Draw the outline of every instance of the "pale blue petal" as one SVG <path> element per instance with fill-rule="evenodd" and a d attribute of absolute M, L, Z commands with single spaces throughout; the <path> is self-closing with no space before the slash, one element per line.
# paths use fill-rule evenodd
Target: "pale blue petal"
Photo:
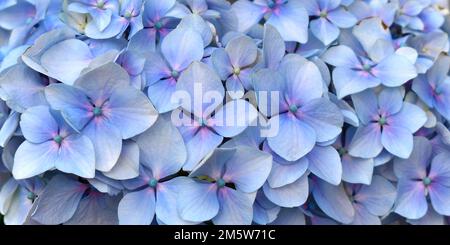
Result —
<path fill-rule="evenodd" d="M 152 222 L 155 212 L 155 193 L 153 188 L 145 188 L 145 189 L 138 191 L 125 194 L 121 200 L 118 206 L 118 217 L 120 225 L 148 225 Z"/>

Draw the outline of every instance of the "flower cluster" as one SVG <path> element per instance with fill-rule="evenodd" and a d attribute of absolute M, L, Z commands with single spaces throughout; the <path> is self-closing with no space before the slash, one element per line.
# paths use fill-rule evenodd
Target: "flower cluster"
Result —
<path fill-rule="evenodd" d="M 220 225 L 253 224 L 448 224 L 450 220 L 450 64 L 448 34 L 450 30 L 449 3 L 444 0 L 66 0 L 8 0 L 0 2 L 0 210 L 5 224 L 212 224 Z"/>

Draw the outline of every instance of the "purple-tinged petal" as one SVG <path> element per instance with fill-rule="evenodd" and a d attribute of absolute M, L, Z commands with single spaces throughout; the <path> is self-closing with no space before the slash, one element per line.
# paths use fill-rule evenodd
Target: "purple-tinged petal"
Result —
<path fill-rule="evenodd" d="M 305 173 L 308 168 L 309 162 L 306 157 L 300 159 L 294 162 L 288 162 L 278 156 L 274 156 L 272 164 L 272 168 L 269 176 L 267 180 L 268 183 L 271 188 L 276 188 L 284 186 L 292 183 L 299 179 Z"/>
<path fill-rule="evenodd" d="M 381 225 L 381 221 L 379 217 L 370 213 L 364 206 L 357 203 L 353 205 L 355 211 L 355 215 L 353 221 L 349 224 L 354 225 Z"/>
<path fill-rule="evenodd" d="M 259 5 L 255 4 L 254 3 L 247 0 L 239 0 L 232 5 L 232 11 L 234 11 L 238 20 L 238 24 L 239 30 L 237 31 L 243 32 L 247 32 L 249 29 L 260 21 L 265 13 L 264 6 Z"/>
<path fill-rule="evenodd" d="M 285 84 L 285 90 L 280 92 L 285 92 L 285 98 L 289 104 L 293 103 L 298 106 L 302 106 L 313 100 L 321 97 L 323 93 L 322 87 L 323 85 L 323 80 L 320 72 L 318 68 L 314 63 L 307 60 L 298 55 L 287 55 L 280 64 L 279 70 L 284 77 Z"/>
<path fill-rule="evenodd" d="M 432 154 L 432 146 L 428 139 L 421 137 L 414 137 L 414 148 L 411 154 L 408 159 L 395 158 L 394 163 L 394 171 L 396 176 L 401 179 L 403 178 L 410 179 L 424 179 L 427 175 L 427 167 L 429 166 Z"/>
<path fill-rule="evenodd" d="M 378 78 L 373 76 L 369 73 L 364 71 L 358 71 L 348 68 L 340 67 L 336 67 L 333 71 L 333 83 L 335 87 L 338 98 L 341 99 L 345 96 L 358 93 L 363 91 L 369 88 L 377 87 L 382 81 Z"/>
<path fill-rule="evenodd" d="M 376 95 L 373 90 L 366 90 L 362 92 L 351 96 L 356 112 L 359 118 L 363 124 L 368 124 L 373 120 L 375 115 L 378 115 L 378 99 Z"/>
<path fill-rule="evenodd" d="M 112 196 L 94 191 L 92 191 L 85 197 L 80 201 L 79 206 L 75 213 L 71 219 L 64 224 L 69 225 L 118 225 L 118 217 L 117 213 L 118 205 L 120 200 L 120 196 Z"/>
<path fill-rule="evenodd" d="M 182 126 L 179 129 L 183 137 L 186 147 L 188 155 L 187 159 L 183 167 L 183 169 L 187 171 L 191 171 L 206 155 L 210 153 L 222 142 L 223 138 L 222 136 L 216 134 L 207 128 L 203 127 L 201 128 L 188 126 L 186 127 Z"/>
<path fill-rule="evenodd" d="M 93 178 L 95 175 L 95 154 L 94 147 L 88 137 L 81 135 L 71 135 L 65 138 L 64 138 L 59 148 L 58 157 L 55 162 L 55 167 L 59 170 L 66 173 L 72 173 L 78 176 L 85 178 Z"/>
<path fill-rule="evenodd" d="M 51 114 L 47 106 L 36 106 L 28 109 L 22 114 L 20 124 L 21 130 L 24 136 L 29 142 L 38 144 L 53 139 L 53 137 L 57 135 L 59 130 L 58 125 L 56 121 Z"/>
<path fill-rule="evenodd" d="M 217 74 L 206 64 L 198 62 L 194 62 L 191 66 L 182 73 L 176 85 L 177 94 L 184 96 L 182 97 L 181 106 L 186 110 L 192 113 L 200 119 L 206 119 L 206 117 L 210 115 L 217 106 L 222 103 L 223 98 L 225 95 L 224 89 L 221 81 Z M 199 100 L 202 97 L 201 103 L 196 103 L 195 100 Z"/>
<path fill-rule="evenodd" d="M 449 163 L 449 154 L 447 153 L 439 153 L 438 155 L 434 157 L 432 161 L 431 166 L 428 177 L 434 181 L 432 182 L 437 182 L 442 185 L 446 186 L 450 186 L 450 167 L 448 163 Z"/>
<path fill-rule="evenodd" d="M 85 94 L 79 89 L 63 84 L 52 84 L 45 89 L 45 96 L 52 109 L 56 110 L 60 110 L 62 115 L 69 125 L 70 124 L 75 130 L 82 130 L 85 125 L 91 120 L 93 115 L 89 112 L 89 108 L 92 107 L 91 104 Z"/>
<path fill-rule="evenodd" d="M 327 63 L 336 67 L 340 67 L 355 68 L 359 65 L 360 65 L 360 62 L 357 57 L 353 50 L 347 46 L 343 45 L 339 45 L 339 46 L 332 47 L 325 52 L 322 56 L 323 61 Z"/>
<path fill-rule="evenodd" d="M 177 71 L 181 71 L 187 68 L 192 62 L 201 60 L 203 56 L 203 42 L 202 38 L 199 33 L 189 28 L 178 28 L 173 31 L 166 36 L 163 41 L 161 45 L 161 51 L 164 56 L 170 65 L 172 69 Z"/>
<path fill-rule="evenodd" d="M 283 5 L 279 7 L 279 11 L 275 13 L 270 16 L 266 23 L 267 23 L 273 26 L 278 30 L 285 41 L 294 41 L 302 43 L 306 43 L 308 39 L 308 25 L 309 19 L 307 11 L 303 7 L 301 3 L 296 1 L 289 1 L 288 3 Z"/>
<path fill-rule="evenodd" d="M 55 167 L 55 163 L 57 159 L 58 155 L 58 147 L 57 143 L 53 141 L 49 141 L 39 144 L 35 144 L 25 141 L 18 148 L 14 157 L 14 164 L 12 172 L 15 179 L 24 179 L 32 177 L 38 175 Z"/>
<path fill-rule="evenodd" d="M 211 58 L 212 62 L 212 63 L 218 75 L 220 76 L 221 80 L 226 80 L 233 72 L 233 68 L 229 57 L 227 52 L 223 48 L 219 48 L 213 51 Z"/>
<path fill-rule="evenodd" d="M 156 212 L 157 219 L 168 225 L 186 225 L 195 224 L 198 222 L 190 222 L 182 219 L 179 214 L 177 208 L 178 197 L 177 196 L 180 190 L 182 190 L 185 184 L 190 183 L 190 179 L 186 177 L 179 177 L 157 184 L 156 201 L 157 199 L 155 212 Z"/>
<path fill-rule="evenodd" d="M 154 217 L 155 211 L 155 192 L 153 188 L 145 188 L 145 189 L 138 191 L 125 194 L 121 200 L 118 206 L 118 217 L 120 225 L 150 225 Z"/>
<path fill-rule="evenodd" d="M 360 126 L 357 130 L 349 146 L 349 154 L 356 157 L 367 158 L 371 158 L 375 157 L 383 150 L 383 146 L 381 140 L 381 131 L 380 127 L 378 123 L 372 123 L 366 126 Z"/>
<path fill-rule="evenodd" d="M 167 0 L 163 1 L 157 0 L 148 0 L 145 2 L 144 9 L 143 17 L 144 25 L 145 25 L 149 22 L 159 21 L 158 20 L 163 17 L 175 6 L 176 0 Z"/>
<path fill-rule="evenodd" d="M 431 201 L 431 203 L 434 209 L 437 212 L 442 215 L 449 216 L 450 214 L 450 187 L 445 185 L 438 182 L 437 182 L 432 183 L 428 188 L 429 193 Z"/>
<path fill-rule="evenodd" d="M 425 188 L 422 181 L 415 181 L 405 180 L 400 182 L 399 180 L 397 194 L 398 192 L 395 209 L 394 211 L 399 214 L 409 219 L 418 219 L 424 216 L 427 212 L 428 206 L 425 194 Z"/>

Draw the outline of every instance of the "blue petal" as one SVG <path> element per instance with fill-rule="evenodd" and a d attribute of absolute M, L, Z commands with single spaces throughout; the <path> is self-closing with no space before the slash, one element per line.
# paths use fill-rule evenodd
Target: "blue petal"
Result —
<path fill-rule="evenodd" d="M 342 223 L 347 224 L 352 223 L 355 213 L 355 212 L 351 203 L 342 185 L 336 186 L 323 181 L 317 179 L 314 183 L 313 191 L 312 191 L 315 201 L 322 211 L 330 217 Z"/>
<path fill-rule="evenodd" d="M 235 184 L 237 190 L 248 193 L 257 191 L 264 183 L 269 175 L 272 165 L 272 156 L 265 152 L 250 147 L 242 146 L 237 148 L 235 154 L 227 161 L 225 173 L 223 175 L 224 180 Z"/>
<path fill-rule="evenodd" d="M 384 126 L 381 135 L 381 141 L 386 150 L 392 154 L 398 157 L 403 158 L 408 158 L 412 152 L 413 148 L 413 137 L 411 131 L 403 127 L 399 126 L 392 126 Z"/>
<path fill-rule="evenodd" d="M 327 182 L 334 185 L 338 185 L 341 181 L 342 171 L 342 166 L 340 158 L 338 153 L 333 147 L 329 146 L 324 147 L 316 146 L 307 156 L 309 163 L 309 167 L 310 171 L 318 177 Z"/>
<path fill-rule="evenodd" d="M 195 224 L 198 222 L 190 222 L 182 219 L 179 214 L 177 209 L 178 195 L 179 191 L 183 190 L 183 186 L 191 181 L 188 177 L 178 177 L 158 184 L 156 195 L 156 199 L 157 199 L 155 212 L 158 220 L 168 225 L 184 225 Z"/>
<path fill-rule="evenodd" d="M 418 219 L 424 216 L 427 212 L 428 206 L 425 194 L 425 190 L 422 182 L 420 181 L 401 180 L 398 184 L 397 197 L 396 203 L 394 211 L 399 214 L 409 219 Z"/>
<path fill-rule="evenodd" d="M 284 41 L 277 29 L 270 25 L 271 24 L 266 24 L 264 29 L 263 50 L 264 60 L 266 68 L 276 69 L 284 56 L 286 51 L 286 46 Z"/>
<path fill-rule="evenodd" d="M 376 77 L 372 76 L 371 74 L 367 74 L 362 71 L 356 71 L 352 69 L 342 67 L 338 67 L 333 70 L 333 81 L 336 91 L 338 98 L 341 99 L 346 96 L 349 95 L 361 92 L 369 88 L 377 87 L 382 81 Z"/>
<path fill-rule="evenodd" d="M 403 84 L 409 80 L 414 78 L 418 75 L 414 66 L 408 59 L 401 55 L 393 54 L 380 62 L 374 69 L 376 76 L 380 79 L 382 84 L 390 87 L 394 87 L 399 86 Z"/>
<path fill-rule="evenodd" d="M 349 47 L 344 45 L 340 45 L 338 46 L 332 47 L 327 50 L 322 56 L 322 59 L 327 63 L 334 66 L 339 67 L 356 68 L 359 64 L 360 66 L 360 62 L 357 57 L 353 50 Z"/>
<path fill-rule="evenodd" d="M 232 9 L 235 13 L 238 20 L 238 27 L 239 27 L 238 31 L 242 32 L 246 32 L 253 26 L 259 22 L 262 18 L 264 14 L 264 7 L 259 5 L 257 5 L 249 1 L 245 0 L 239 0 L 232 5 Z"/>
<path fill-rule="evenodd" d="M 311 21 L 310 25 L 311 31 L 324 45 L 328 45 L 338 38 L 338 37 L 340 33 L 339 28 L 337 27 L 327 19 L 321 17 L 321 18 Z"/>
<path fill-rule="evenodd" d="M 379 124 L 375 123 L 372 123 L 366 126 L 362 126 L 358 128 L 349 146 L 349 154 L 356 157 L 367 158 L 371 158 L 375 157 L 383 150 L 383 146 L 381 142 L 381 130 Z"/>
<path fill-rule="evenodd" d="M 56 143 L 52 141 L 48 141 L 40 144 L 35 144 L 25 141 L 20 146 L 17 150 L 14 157 L 14 164 L 12 172 L 15 179 L 24 179 L 32 177 L 42 173 L 55 167 L 55 163 L 57 159 L 58 155 L 58 147 Z"/>
<path fill-rule="evenodd" d="M 233 137 L 241 133 L 249 126 L 254 123 L 258 116 L 258 112 L 251 104 L 244 100 L 239 99 L 233 100 L 227 103 L 217 111 L 212 119 L 212 127 L 216 133 L 225 137 Z"/>
<path fill-rule="evenodd" d="M 45 106 L 36 106 L 28 109 L 22 114 L 20 124 L 21 130 L 24 136 L 29 142 L 36 143 L 42 143 L 46 141 L 51 140 L 59 133 L 59 128 L 57 123 L 49 111 L 49 107 Z"/>
<path fill-rule="evenodd" d="M 161 51 L 164 56 L 170 65 L 173 70 L 180 71 L 186 69 L 192 62 L 201 60 L 203 56 L 203 41 L 201 35 L 197 32 L 189 28 L 177 28 L 166 36 L 163 41 L 161 45 Z"/>
<path fill-rule="evenodd" d="M 55 225 L 63 223 L 69 220 L 73 216 L 84 193 L 87 188 L 87 186 L 81 183 L 63 175 L 54 176 L 36 201 L 38 202 L 36 210 L 33 213 L 31 217 L 36 221 L 42 224 L 48 224 Z"/>
<path fill-rule="evenodd" d="M 158 114 L 146 96 L 140 91 L 131 87 L 129 87 L 114 91 L 109 99 L 108 108 L 111 112 L 107 115 L 110 123 L 120 130 L 123 139 L 127 139 L 135 136 L 143 132 L 154 124 L 158 117 Z"/>
<path fill-rule="evenodd" d="M 293 115 L 288 113 L 285 113 L 280 115 L 272 117 L 268 122 L 272 125 L 279 124 L 279 131 L 276 136 L 267 138 L 270 148 L 279 155 L 285 159 L 289 161 L 295 161 L 306 155 L 307 153 L 311 151 L 314 146 L 316 142 L 316 135 L 315 131 L 312 127 L 305 123 L 299 120 Z"/>
<path fill-rule="evenodd" d="M 321 98 L 312 101 L 304 106 L 300 109 L 303 114 L 302 120 L 314 129 L 316 134 L 316 138 L 317 142 L 323 142 L 331 140 L 335 138 L 340 134 L 342 130 L 341 128 L 343 124 L 343 117 L 338 107 L 327 99 Z"/>
<path fill-rule="evenodd" d="M 93 178 L 95 174 L 95 154 L 94 147 L 91 142 L 86 136 L 82 135 L 71 135 L 65 138 L 64 138 L 60 147 L 57 160 L 55 162 L 55 167 L 60 171 L 68 173 L 72 173 L 81 177 L 86 178 Z"/>
<path fill-rule="evenodd" d="M 155 193 L 153 188 L 145 188 L 145 189 L 138 191 L 125 194 L 121 200 L 118 206 L 118 217 L 120 225 L 148 225 L 152 222 L 155 212 Z"/>
<path fill-rule="evenodd" d="M 124 142 L 122 148 L 119 158 L 117 162 L 113 168 L 110 171 L 102 173 L 108 177 L 117 180 L 123 180 L 135 178 L 139 176 L 139 170 L 140 164 L 139 159 L 140 155 L 139 148 L 137 144 L 133 141 L 129 140 Z"/>
<path fill-rule="evenodd" d="M 357 203 L 364 206 L 367 210 L 370 213 L 377 216 L 383 216 L 388 214 L 391 210 L 394 204 L 396 196 L 396 189 L 394 185 L 384 178 L 378 175 L 374 175 L 372 181 L 371 185 L 363 185 L 354 197 Z"/>
<path fill-rule="evenodd" d="M 282 207 L 297 207 L 301 205 L 306 202 L 309 193 L 308 180 L 308 174 L 304 174 L 304 175 L 294 182 L 290 184 L 277 188 L 272 188 L 266 183 L 263 187 L 264 193 L 270 201 Z"/>
<path fill-rule="evenodd" d="M 256 196 L 256 192 L 252 193 L 245 193 L 226 187 L 224 187 L 218 191 L 218 197 L 220 204 L 220 210 L 217 216 L 212 219 L 212 222 L 216 225 L 249 225 L 252 223 L 253 215 L 253 204 Z"/>
<path fill-rule="evenodd" d="M 60 110 L 67 123 L 71 125 L 74 129 L 78 130 L 82 130 L 85 125 L 91 120 L 92 116 L 87 109 L 91 106 L 91 104 L 85 94 L 80 90 L 76 88 L 66 85 L 62 84 L 52 84 L 45 89 L 45 96 L 52 109 L 56 110 Z"/>
<path fill-rule="evenodd" d="M 191 180 L 190 183 L 186 183 L 182 188 L 178 194 L 177 208 L 180 215 L 182 219 L 189 221 L 196 222 L 201 222 L 212 219 L 218 214 L 219 210 L 219 203 L 217 191 L 217 185 L 208 183 L 202 183 Z"/>
<path fill-rule="evenodd" d="M 183 167 L 184 170 L 189 171 L 193 169 L 205 156 L 213 151 L 222 141 L 223 137 L 218 135 L 206 128 L 188 127 L 180 127 L 179 129 L 182 134 L 185 144 L 187 149 L 188 155 L 187 159 Z"/>
<path fill-rule="evenodd" d="M 187 158 L 187 153 L 186 148 L 183 142 L 183 139 L 177 128 L 173 126 L 171 122 L 165 118 L 159 117 L 155 124 L 149 129 L 137 137 L 136 141 L 140 149 L 140 162 L 151 169 L 153 175 L 156 179 L 160 179 L 176 173 L 181 169 Z"/>
<path fill-rule="evenodd" d="M 84 128 L 83 133 L 85 135 L 91 140 L 94 146 L 96 161 L 96 169 L 102 171 L 106 172 L 111 170 L 114 166 L 118 160 L 121 152 L 122 146 L 122 137 L 120 131 L 115 127 L 111 125 L 103 120 L 98 121 L 92 121 Z"/>
<path fill-rule="evenodd" d="M 301 209 L 299 208 L 283 208 L 279 213 L 277 219 L 271 223 L 269 224 L 272 225 L 305 225 L 306 223 L 305 216 Z"/>
<path fill-rule="evenodd" d="M 285 41 L 294 41 L 302 43 L 306 43 L 308 39 L 308 25 L 309 19 L 307 11 L 303 7 L 300 2 L 295 1 L 291 1 L 279 7 L 279 13 L 273 14 L 270 16 L 266 23 L 267 23 L 273 26 L 278 30 Z"/>
<path fill-rule="evenodd" d="M 51 47 L 45 52 L 41 55 L 41 63 L 43 67 L 47 70 L 50 76 L 67 84 L 72 85 L 78 77 L 83 69 L 87 67 L 92 60 L 93 56 L 88 46 L 83 42 L 79 40 L 75 39 L 68 39 L 57 44 Z"/>

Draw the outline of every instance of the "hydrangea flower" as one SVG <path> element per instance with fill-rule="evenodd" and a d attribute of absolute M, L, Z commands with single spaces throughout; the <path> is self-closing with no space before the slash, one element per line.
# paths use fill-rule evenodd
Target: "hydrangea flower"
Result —
<path fill-rule="evenodd" d="M 140 177 L 124 181 L 123 185 L 131 191 L 125 195 L 119 203 L 118 214 L 120 224 L 150 224 L 155 214 L 159 223 L 166 224 L 172 224 L 189 223 L 182 220 L 178 215 L 175 207 L 171 207 L 171 203 L 175 202 L 177 195 L 177 186 L 184 183 L 183 179 L 178 178 L 172 179 L 169 178 L 179 172 L 187 157 L 187 153 L 181 135 L 176 127 L 171 124 L 169 120 L 160 117 L 152 127 L 144 133 L 138 136 L 136 140 L 140 149 L 140 161 L 142 165 L 140 171 Z"/>
<path fill-rule="evenodd" d="M 72 173 L 81 177 L 88 178 L 93 178 L 95 174 L 95 157 L 94 146 L 88 137 L 78 134 L 66 124 L 61 116 L 54 113 L 46 106 L 36 106 L 28 109 L 22 114 L 20 124 L 24 136 L 26 141 L 21 144 L 17 150 L 14 159 L 14 165 L 12 171 L 14 178 L 19 179 L 26 179 L 38 175 L 54 168 L 67 173 Z"/>
<path fill-rule="evenodd" d="M 246 32 L 262 19 L 266 18 L 266 23 L 271 25 L 277 29 L 285 41 L 294 41 L 305 44 L 308 39 L 308 14 L 300 0 L 292 0 L 288 1 L 284 0 L 254 1 L 244 0 L 240 0 L 231 5 L 234 11 L 238 20 L 238 30 L 241 32 Z"/>
<path fill-rule="evenodd" d="M 161 44 L 161 54 L 155 53 L 150 53 L 148 55 L 144 69 L 144 74 L 148 88 L 148 95 L 150 99 L 160 113 L 168 112 L 179 106 L 171 102 L 171 98 L 176 88 L 176 84 L 183 71 L 194 61 L 200 61 L 203 57 L 203 42 L 200 34 L 190 28 L 178 28 L 165 37 Z"/>
<path fill-rule="evenodd" d="M 419 75 L 413 82 L 412 88 L 426 105 L 431 108 L 435 108 L 438 112 L 448 120 L 450 117 L 450 77 L 447 75 L 450 69 L 450 57 L 442 55 L 437 60 L 427 73 L 423 75 Z"/>
<path fill-rule="evenodd" d="M 364 25 L 360 24 L 359 28 L 352 29 L 354 34 L 358 33 L 361 44 L 367 53 L 362 50 L 360 45 L 359 48 L 361 54 L 357 55 L 351 47 L 344 45 L 340 45 L 335 47 L 331 47 L 322 57 L 325 62 L 336 67 L 333 69 L 333 84 L 336 90 L 336 95 L 340 98 L 363 91 L 368 88 L 373 88 L 381 84 L 388 87 L 396 87 L 401 85 L 411 79 L 416 77 L 417 73 L 413 62 L 403 55 L 396 52 L 393 48 L 392 44 L 389 40 L 381 39 L 370 39 L 362 28 L 378 28 L 382 24 L 377 20 L 370 20 L 376 22 L 366 22 Z"/>
<path fill-rule="evenodd" d="M 303 0 L 302 3 L 310 16 L 315 17 L 319 17 L 310 22 L 310 27 L 311 31 L 324 45 L 328 45 L 337 39 L 340 33 L 339 28 L 349 28 L 355 25 L 357 21 L 357 19 L 341 5 L 341 1 L 337 0 Z"/>
<path fill-rule="evenodd" d="M 241 98 L 244 94 L 245 90 L 249 90 L 251 87 L 251 83 L 252 65 L 256 64 L 258 53 L 257 46 L 251 38 L 243 36 L 234 39 L 227 43 L 226 49 L 216 49 L 212 55 L 212 62 L 218 74 L 223 81 L 226 81 L 226 87 L 229 94 L 232 98 Z"/>
<path fill-rule="evenodd" d="M 180 101 L 182 110 L 176 112 L 180 117 L 188 119 L 178 126 L 188 150 L 188 157 L 182 169 L 189 171 L 193 169 L 206 155 L 214 150 L 222 141 L 224 137 L 233 137 L 244 131 L 246 127 L 255 121 L 258 115 L 256 109 L 249 103 L 242 99 L 233 100 L 221 106 L 225 95 L 223 86 L 220 79 L 213 69 L 202 63 L 198 62 L 194 62 L 189 68 L 182 73 L 176 87 L 178 93 L 183 96 Z M 195 99 L 201 99 L 205 99 L 197 103 Z M 184 99 L 186 95 L 188 99 Z"/>
<path fill-rule="evenodd" d="M 354 135 L 349 147 L 349 154 L 356 157 L 367 158 L 372 158 L 380 154 L 383 148 L 392 154 L 401 158 L 408 158 L 413 150 L 413 133 L 417 131 L 420 127 L 424 125 L 427 119 L 426 114 L 419 107 L 403 101 L 403 94 L 399 89 L 385 88 L 377 95 L 373 90 L 368 90 L 351 96 L 357 113 L 362 125 L 357 130 Z"/>
<path fill-rule="evenodd" d="M 60 111 L 67 123 L 76 130 L 80 131 L 90 139 L 94 145 L 95 155 L 96 169 L 102 171 L 108 171 L 113 168 L 119 157 L 122 147 L 122 139 L 128 139 L 137 135 L 143 132 L 151 126 L 156 120 L 158 114 L 151 103 L 142 92 L 130 86 L 129 77 L 127 73 L 119 66 L 113 63 L 108 63 L 83 75 L 75 81 L 74 86 L 62 84 L 52 84 L 45 89 L 45 96 L 52 109 Z"/>
<path fill-rule="evenodd" d="M 271 105 L 269 100 L 260 98 L 258 103 L 261 112 L 267 116 L 270 116 L 269 124 L 274 125 L 279 122 L 279 131 L 276 136 L 267 138 L 268 144 L 273 151 L 288 161 L 295 161 L 309 153 L 317 142 L 325 142 L 334 139 L 340 134 L 343 121 L 343 117 L 336 105 L 332 103 L 327 99 L 323 97 L 323 81 L 317 66 L 298 55 L 289 55 L 284 58 L 277 71 L 266 69 L 260 70 L 255 74 L 254 83 L 255 91 L 270 94 L 276 94 L 274 101 L 279 104 L 275 105 Z"/>
<path fill-rule="evenodd" d="M 177 203 L 177 208 L 182 219 L 193 222 L 200 222 L 212 219 L 213 223 L 222 225 L 231 224 L 251 224 L 253 215 L 252 207 L 256 196 L 256 191 L 262 186 L 270 172 L 271 164 L 271 155 L 252 148 L 242 147 L 233 149 L 218 149 L 206 160 L 191 172 L 189 176 L 196 179 L 188 179 L 180 188 Z"/>
<path fill-rule="evenodd" d="M 432 208 L 440 214 L 448 216 L 450 212 L 449 208 L 450 196 L 450 190 L 448 186 L 448 181 L 450 180 L 449 171 L 449 154 L 443 153 L 433 156 L 430 142 L 425 138 L 417 136 L 414 140 L 414 150 L 412 155 L 407 159 L 397 159 L 394 165 L 395 175 L 399 178 L 398 189 L 398 194 L 395 208 L 395 212 L 410 219 L 418 219 L 424 216 L 428 209 L 428 198 L 431 202 Z"/>
<path fill-rule="evenodd" d="M 157 0 L 147 0 L 144 4 L 144 10 L 142 15 L 142 19 L 143 29 L 134 34 L 130 40 L 129 45 L 131 49 L 143 51 L 144 50 L 150 50 L 155 51 L 157 42 L 161 42 L 166 35 L 172 30 L 174 29 L 179 22 L 178 18 L 170 16 L 170 12 L 174 7 L 176 3 L 176 0 L 167 0 L 163 1 Z"/>

